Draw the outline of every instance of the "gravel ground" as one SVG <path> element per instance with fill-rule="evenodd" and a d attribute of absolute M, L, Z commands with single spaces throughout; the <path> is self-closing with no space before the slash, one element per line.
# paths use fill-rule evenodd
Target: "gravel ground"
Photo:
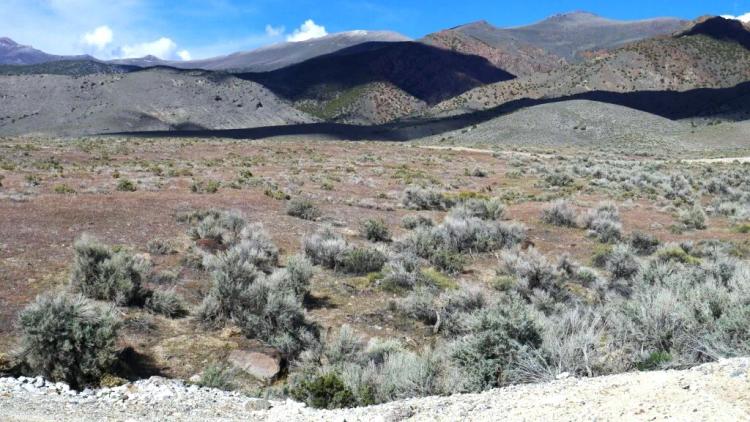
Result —
<path fill-rule="evenodd" d="M 63 384 L 48 383 L 40 378 L 0 378 L 0 419 L 7 421 L 76 421 L 80 420 L 125 421 L 228 421 L 232 420 L 283 421 L 416 421 L 497 420 L 526 421 L 533 420 L 556 421 L 588 420 L 593 421 L 625 420 L 630 421 L 672 420 L 685 421 L 729 421 L 750 420 L 750 357 L 724 360 L 683 371 L 666 371 L 631 373 L 590 379 L 568 378 L 545 384 L 521 385 L 481 393 L 405 400 L 372 407 L 330 411 L 314 410 L 293 401 L 269 401 L 244 397 L 239 394 L 187 385 L 179 381 L 156 377 L 115 388 L 74 392 Z"/>

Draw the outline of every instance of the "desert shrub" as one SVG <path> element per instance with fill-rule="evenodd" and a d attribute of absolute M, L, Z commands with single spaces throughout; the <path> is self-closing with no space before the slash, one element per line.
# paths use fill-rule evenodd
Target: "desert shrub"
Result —
<path fill-rule="evenodd" d="M 224 246 L 230 246 L 238 242 L 243 239 L 252 238 L 260 243 L 262 237 L 267 239 L 268 237 L 262 229 L 262 225 L 258 224 L 250 225 L 248 228 L 248 223 L 239 211 L 229 211 L 209 210 L 207 211 L 194 213 L 186 218 L 187 220 L 195 223 L 188 231 L 188 235 L 194 240 L 204 239 L 213 241 Z"/>
<path fill-rule="evenodd" d="M 255 247 L 254 237 L 247 235 L 243 241 L 226 251 L 204 257 L 204 266 L 211 271 L 213 282 L 210 292 L 204 299 L 198 317 L 207 325 L 217 327 L 228 321 L 234 322 L 246 336 L 264 341 L 291 357 L 295 356 L 302 350 L 315 342 L 317 338 L 317 328 L 306 320 L 302 300 L 306 292 L 311 270 L 309 264 L 299 258 L 292 258 L 288 264 L 288 268 L 270 272 L 270 262 L 265 252 Z"/>
<path fill-rule="evenodd" d="M 462 272 L 466 263 L 466 258 L 459 253 L 444 249 L 440 249 L 431 254 L 429 260 L 432 265 L 439 270 L 448 274 L 457 274 Z"/>
<path fill-rule="evenodd" d="M 450 250 L 458 252 L 486 252 L 511 247 L 521 242 L 525 236 L 525 228 L 517 224 L 482 220 L 478 218 L 470 218 L 466 219 L 447 217 L 443 223 L 432 230 L 432 235 L 437 241 L 441 249 Z"/>
<path fill-rule="evenodd" d="M 451 207 L 455 202 L 442 192 L 431 188 L 423 188 L 416 186 L 410 186 L 405 189 L 402 199 L 402 203 L 405 208 L 417 210 L 445 210 Z"/>
<path fill-rule="evenodd" d="M 630 235 L 629 243 L 636 253 L 640 255 L 645 256 L 653 254 L 657 249 L 659 245 L 659 240 L 655 236 L 636 231 Z"/>
<path fill-rule="evenodd" d="M 117 189 L 118 191 L 127 192 L 133 192 L 137 190 L 135 183 L 128 179 L 119 179 L 117 185 Z"/>
<path fill-rule="evenodd" d="M 74 261 L 71 278 L 71 285 L 75 290 L 92 299 L 112 301 L 120 305 L 128 305 L 135 304 L 141 300 L 143 292 L 141 283 L 148 269 L 148 263 L 133 256 L 125 251 L 114 252 L 111 248 L 84 234 L 74 244 Z"/>
<path fill-rule="evenodd" d="M 201 194 L 205 193 L 212 194 L 217 192 L 221 186 L 221 182 L 217 180 L 208 180 L 204 181 L 200 180 L 198 181 L 193 181 L 190 187 L 191 192 Z"/>
<path fill-rule="evenodd" d="M 174 252 L 174 249 L 170 242 L 160 239 L 153 239 L 147 243 L 147 250 L 150 254 L 157 255 L 166 255 Z"/>
<path fill-rule="evenodd" d="M 534 295 L 534 291 L 542 291 L 557 297 L 561 297 L 564 293 L 562 289 L 562 282 L 556 267 L 534 248 L 530 248 L 526 251 L 514 250 L 502 253 L 500 260 L 501 262 L 501 267 L 498 271 L 499 274 L 504 274 L 513 276 L 516 280 L 516 284 L 512 287 L 525 298 L 530 300 Z"/>
<path fill-rule="evenodd" d="M 328 268 L 335 268 L 340 256 L 346 251 L 348 247 L 346 242 L 341 235 L 337 233 L 330 227 L 323 227 L 312 235 L 303 238 L 302 245 L 305 255 L 316 265 L 321 265 Z"/>
<path fill-rule="evenodd" d="M 317 219 L 322 215 L 320 210 L 311 200 L 303 198 L 294 198 L 287 203 L 286 211 L 287 215 L 294 216 L 303 219 L 313 221 Z"/>
<path fill-rule="evenodd" d="M 702 262 L 699 258 L 693 256 L 689 253 L 681 246 L 672 244 L 668 244 L 663 248 L 658 250 L 656 258 L 660 262 L 666 263 L 671 262 L 678 262 L 683 264 L 698 265 Z"/>
<path fill-rule="evenodd" d="M 497 198 L 489 199 L 470 198 L 451 208 L 449 215 L 455 218 L 466 219 L 473 217 L 488 221 L 501 219 L 505 213 L 505 208 L 501 201 Z"/>
<path fill-rule="evenodd" d="M 422 265 L 420 258 L 413 254 L 408 252 L 392 255 L 386 263 L 383 270 L 385 276 L 378 282 L 381 287 L 388 290 L 411 290 L 424 281 L 420 270 Z"/>
<path fill-rule="evenodd" d="M 406 215 L 402 220 L 402 226 L 406 229 L 413 230 L 419 227 L 430 227 L 434 226 L 434 222 L 430 218 L 419 215 Z"/>
<path fill-rule="evenodd" d="M 564 200 L 557 200 L 548 207 L 543 210 L 542 215 L 542 220 L 543 222 L 557 226 L 576 227 L 577 215 L 575 210 L 570 205 L 568 201 Z"/>
<path fill-rule="evenodd" d="M 229 368 L 222 365 L 214 364 L 207 367 L 203 370 L 197 383 L 199 385 L 203 387 L 211 388 L 228 391 L 233 389 L 234 385 L 232 381 L 233 377 L 233 371 Z"/>
<path fill-rule="evenodd" d="M 66 184 L 57 184 L 53 189 L 54 192 L 58 194 L 70 194 L 77 193 L 75 189 Z"/>
<path fill-rule="evenodd" d="M 640 269 L 640 265 L 632 249 L 628 245 L 622 244 L 617 244 L 612 250 L 606 262 L 605 268 L 616 278 L 628 279 L 633 277 Z"/>
<path fill-rule="evenodd" d="M 529 348 L 522 351 L 519 357 L 511 366 L 508 372 L 509 379 L 515 382 L 545 382 L 555 380 L 562 372 L 577 376 L 597 376 L 627 369 L 618 365 L 622 364 L 611 359 L 611 345 L 607 340 L 604 315 L 597 309 L 577 307 L 541 319 L 542 342 L 539 348 Z"/>
<path fill-rule="evenodd" d="M 611 243 L 619 240 L 622 236 L 622 226 L 617 208 L 612 204 L 602 204 L 596 209 L 589 210 L 582 218 L 582 226 L 589 230 L 589 235 L 596 237 L 601 243 Z"/>
<path fill-rule="evenodd" d="M 705 212 L 701 206 L 696 203 L 693 207 L 688 210 L 680 210 L 678 214 L 678 219 L 685 229 L 692 229 L 701 230 L 706 228 L 706 216 Z"/>
<path fill-rule="evenodd" d="M 397 399 L 443 393 L 450 391 L 448 373 L 444 358 L 429 350 L 418 353 L 406 351 L 400 343 L 390 340 L 373 339 L 367 344 L 347 326 L 343 326 L 336 336 L 326 339 L 322 347 L 304 353 L 298 365 L 298 371 L 291 376 L 292 393 L 294 397 L 316 407 L 335 407 L 376 404 Z"/>
<path fill-rule="evenodd" d="M 386 255 L 378 249 L 363 247 L 361 248 L 349 248 L 338 256 L 335 268 L 339 271 L 349 274 L 361 275 L 373 272 L 380 271 L 387 260 Z"/>
<path fill-rule="evenodd" d="M 154 290 L 147 298 L 144 305 L 146 309 L 154 313 L 166 316 L 166 317 L 173 318 L 184 316 L 188 313 L 183 298 L 172 290 Z"/>
<path fill-rule="evenodd" d="M 524 306 L 517 301 L 513 300 L 467 314 L 465 323 L 465 334 L 449 344 L 451 361 L 461 369 L 464 378 L 462 387 L 469 391 L 479 391 L 500 386 L 509 381 L 509 369 L 518 356 L 530 348 L 538 348 L 542 341 L 540 330 Z"/>
<path fill-rule="evenodd" d="M 288 257 L 285 268 L 276 270 L 272 275 L 276 282 L 283 290 L 292 292 L 301 300 L 308 296 L 310 281 L 313 276 L 313 269 L 312 264 L 306 257 L 299 255 Z"/>
<path fill-rule="evenodd" d="M 151 283 L 162 285 L 166 285 L 175 284 L 178 280 L 180 276 L 179 271 L 166 269 L 158 272 L 152 272 L 150 275 L 150 279 Z"/>
<path fill-rule="evenodd" d="M 306 320 L 302 302 L 296 291 L 286 288 L 278 283 L 281 277 L 269 277 L 248 265 L 244 268 L 227 269 L 223 271 L 213 271 L 214 285 L 202 304 L 199 316 L 203 322 L 212 326 L 219 326 L 229 320 L 233 321 L 247 337 L 261 340 L 278 349 L 287 356 L 294 357 L 317 340 L 317 328 Z"/>
<path fill-rule="evenodd" d="M 544 177 L 544 180 L 548 186 L 559 187 L 563 187 L 572 185 L 574 181 L 573 177 L 566 173 L 556 172 L 558 173 L 553 173 L 548 175 Z"/>
<path fill-rule="evenodd" d="M 20 312 L 19 321 L 22 343 L 22 355 L 31 370 L 51 380 L 67 382 L 74 388 L 96 383 L 116 360 L 116 339 L 120 323 L 112 310 L 95 304 L 82 296 L 41 296 Z"/>
<path fill-rule="evenodd" d="M 361 223 L 360 232 L 362 236 L 368 240 L 375 242 L 389 242 L 391 239 L 390 231 L 382 219 L 367 219 Z"/>
<path fill-rule="evenodd" d="M 334 372 L 329 372 L 302 380 L 290 390 L 292 397 L 299 401 L 303 402 L 314 408 L 318 408 L 329 409 L 351 407 L 355 406 L 357 402 L 352 392 L 343 382 L 338 374 Z"/>

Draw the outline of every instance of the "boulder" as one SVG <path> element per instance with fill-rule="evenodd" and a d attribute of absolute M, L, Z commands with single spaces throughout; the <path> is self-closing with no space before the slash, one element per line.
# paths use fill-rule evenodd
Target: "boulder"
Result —
<path fill-rule="evenodd" d="M 233 350 L 229 355 L 227 360 L 233 367 L 238 369 L 257 379 L 265 381 L 271 381 L 277 377 L 281 371 L 281 366 L 282 362 L 280 353 L 272 349 L 259 349 L 257 350 Z"/>

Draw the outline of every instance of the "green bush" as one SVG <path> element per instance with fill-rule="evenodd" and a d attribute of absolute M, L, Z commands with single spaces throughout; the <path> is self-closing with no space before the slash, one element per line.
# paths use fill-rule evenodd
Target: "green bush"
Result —
<path fill-rule="evenodd" d="M 459 253 L 447 250 L 441 249 L 432 254 L 429 260 L 432 265 L 439 270 L 448 274 L 457 274 L 462 272 L 466 263 L 466 258 Z"/>
<path fill-rule="evenodd" d="M 372 242 L 389 242 L 391 239 L 390 231 L 385 223 L 382 219 L 369 219 L 361 222 L 360 232 L 363 237 Z"/>
<path fill-rule="evenodd" d="M 214 364 L 209 366 L 203 370 L 197 383 L 199 385 L 203 387 L 211 388 L 228 391 L 233 389 L 234 385 L 232 381 L 233 376 L 233 372 L 231 369 L 221 365 Z"/>
<path fill-rule="evenodd" d="M 339 375 L 334 372 L 329 372 L 308 379 L 304 379 L 297 385 L 292 388 L 291 393 L 292 397 L 299 401 L 303 402 L 314 408 L 330 409 L 355 406 L 357 402 L 351 390 L 344 384 Z"/>
<path fill-rule="evenodd" d="M 117 185 L 117 189 L 118 191 L 127 192 L 133 192 L 137 190 L 135 183 L 128 179 L 119 179 Z"/>
<path fill-rule="evenodd" d="M 31 370 L 51 380 L 69 383 L 74 388 L 80 388 L 86 385 L 96 385 L 103 374 L 116 362 L 116 340 L 120 323 L 112 310 L 95 304 L 82 296 L 40 296 L 20 313 L 19 320 L 22 342 L 22 355 Z"/>
<path fill-rule="evenodd" d="M 318 207 L 310 200 L 302 198 L 294 198 L 287 203 L 286 211 L 287 215 L 294 216 L 305 220 L 309 220 L 313 221 L 319 218 L 322 214 Z"/>

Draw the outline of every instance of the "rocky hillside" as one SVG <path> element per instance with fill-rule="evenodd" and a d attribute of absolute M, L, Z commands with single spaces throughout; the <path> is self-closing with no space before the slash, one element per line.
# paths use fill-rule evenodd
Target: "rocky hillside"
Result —
<path fill-rule="evenodd" d="M 526 76 L 539 72 L 547 72 L 561 67 L 567 62 L 562 58 L 557 56 L 540 47 L 524 42 L 495 42 L 489 37 L 480 36 L 484 33 L 491 33 L 497 29 L 487 22 L 482 21 L 427 35 L 421 41 L 427 44 L 458 52 L 484 57 L 496 66 L 500 67 L 517 76 Z"/>
<path fill-rule="evenodd" d="M 74 135 L 149 130 L 192 129 L 213 129 L 266 126 L 311 122 L 316 119 L 295 109 L 258 84 L 226 75 L 208 73 L 199 71 L 191 72 L 161 68 L 125 74 L 99 74 L 80 77 L 57 75 L 28 75 L 6 76 L 0 78 L 0 135 L 39 134 Z"/>
<path fill-rule="evenodd" d="M 11 422 L 56 420 L 61 422 L 88 419 L 120 421 L 137 419 L 147 421 L 168 420 L 177 421 L 210 420 L 235 421 L 255 420 L 270 421 L 426 421 L 493 420 L 523 421 L 534 420 L 623 420 L 632 421 L 677 420 L 726 421 L 750 419 L 750 358 L 739 358 L 707 364 L 684 371 L 637 372 L 590 379 L 565 378 L 546 384 L 521 385 L 474 394 L 409 399 L 370 407 L 329 411 L 311 409 L 298 402 L 257 399 L 156 377 L 126 385 L 98 390 L 72 391 L 65 384 L 45 382 L 42 378 L 0 378 L 0 409 L 5 420 Z"/>
<path fill-rule="evenodd" d="M 546 74 L 537 74 L 511 81 L 479 87 L 438 105 L 436 111 L 487 109 L 520 98 L 554 98 L 596 91 L 623 93 L 647 91 L 684 91 L 700 88 L 730 88 L 750 79 L 750 51 L 741 44 L 744 34 L 750 34 L 744 29 L 730 37 L 716 35 L 716 31 L 708 31 L 715 26 L 734 26 L 733 22 L 722 18 L 715 18 L 707 22 L 710 26 L 697 25 L 689 32 L 668 37 L 658 37 L 632 43 L 611 51 L 599 53 L 583 62 L 569 65 Z"/>
<path fill-rule="evenodd" d="M 496 65 L 518 76 L 525 76 L 538 72 L 547 72 L 561 67 L 567 63 L 580 61 L 592 52 L 611 49 L 632 42 L 656 36 L 672 34 L 684 28 L 687 22 L 678 19 L 664 18 L 635 21 L 620 21 L 608 19 L 587 12 L 574 12 L 554 16 L 532 25 L 510 28 L 498 28 L 485 21 L 476 22 L 428 35 L 422 40 L 427 43 L 467 54 L 475 54 L 486 58 Z"/>
<path fill-rule="evenodd" d="M 410 114 L 424 103 L 432 105 L 477 87 L 496 82 L 512 79 L 513 75 L 496 67 L 482 57 L 457 53 L 415 42 L 390 42 L 386 43 L 364 43 L 272 72 L 236 74 L 241 78 L 258 82 L 280 96 L 294 102 L 301 108 L 317 116 L 335 121 L 376 123 Z"/>

